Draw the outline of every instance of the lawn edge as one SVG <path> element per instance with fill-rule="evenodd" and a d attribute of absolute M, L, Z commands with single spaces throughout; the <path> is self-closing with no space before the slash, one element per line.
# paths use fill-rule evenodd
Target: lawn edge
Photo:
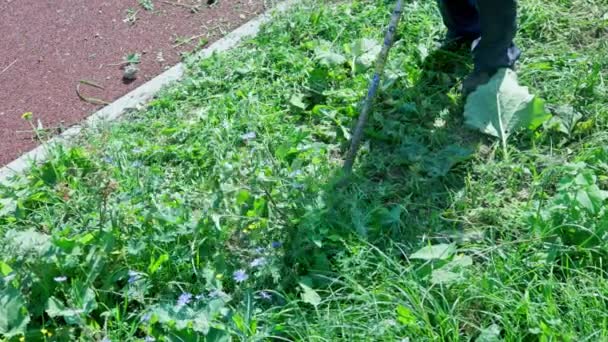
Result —
<path fill-rule="evenodd" d="M 47 160 L 52 149 L 59 145 L 67 145 L 74 139 L 80 135 L 86 127 L 102 123 L 115 121 L 121 118 L 128 110 L 139 108 L 150 100 L 161 90 L 177 81 L 183 80 L 185 68 L 184 62 L 180 62 L 172 67 L 86 118 L 83 123 L 77 124 L 46 142 L 31 150 L 4 166 L 0 168 L 0 184 L 8 185 L 12 183 L 11 179 L 15 176 L 27 172 L 32 165 L 39 164 Z M 256 36 L 262 25 L 272 20 L 274 14 L 284 12 L 300 2 L 297 0 L 285 0 L 242 25 L 194 55 L 191 59 L 198 60 L 207 58 L 216 53 L 226 51 L 236 47 L 241 43 L 243 39 Z"/>

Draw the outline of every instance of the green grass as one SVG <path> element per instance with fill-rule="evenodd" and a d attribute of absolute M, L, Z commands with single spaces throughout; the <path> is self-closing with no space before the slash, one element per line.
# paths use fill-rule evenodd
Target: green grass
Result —
<path fill-rule="evenodd" d="M 496 140 L 478 134 L 463 125 L 463 102 L 458 87 L 472 66 L 467 51 L 453 52 L 438 50 L 435 43 L 444 32 L 434 1 L 409 2 L 391 57 L 385 82 L 368 126 L 367 137 L 349 184 L 340 186 L 340 169 L 360 100 L 365 94 L 371 72 L 364 57 L 347 46 L 364 38 L 381 42 L 393 1 L 357 1 L 335 4 L 307 2 L 277 19 L 240 48 L 200 61 L 191 61 L 186 80 L 166 90 L 142 110 L 131 112 L 119 122 L 89 129 L 74 147 L 54 149 L 48 162 L 35 168 L 13 185 L 2 188 L 0 260 L 0 331 L 10 340 L 142 340 L 147 337 L 170 341 L 284 340 L 329 341 L 608 341 L 608 284 L 606 258 L 608 219 L 604 200 L 608 183 L 608 99 L 605 81 L 608 68 L 608 5 L 602 0 L 521 0 L 519 43 L 524 53 L 518 68 L 520 83 L 545 100 L 555 118 L 534 132 L 517 132 L 504 156 Z M 417 252 L 447 250 L 441 257 Z"/>

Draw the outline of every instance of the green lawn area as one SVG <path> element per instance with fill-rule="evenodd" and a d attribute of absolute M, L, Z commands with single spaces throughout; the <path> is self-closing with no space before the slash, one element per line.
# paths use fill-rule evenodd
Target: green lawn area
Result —
<path fill-rule="evenodd" d="M 121 121 L 90 129 L 71 147 L 53 149 L 52 157 L 12 185 L 0 187 L 0 267 L 0 333 L 10 341 L 490 341 L 608 341 L 608 213 L 606 206 L 608 183 L 608 5 L 605 0 L 520 0 L 518 43 L 524 54 L 517 68 L 520 83 L 545 101 L 553 117 L 538 129 L 513 132 L 505 155 L 499 141 L 464 126 L 464 101 L 458 87 L 472 67 L 468 50 L 452 52 L 437 49 L 444 30 L 435 1 L 408 1 L 376 105 L 368 123 L 365 142 L 350 181 L 344 185 L 340 171 L 358 109 L 372 74 L 373 55 L 365 49 L 381 43 L 394 1 L 305 2 L 263 27 L 261 34 L 234 50 L 189 63 L 186 79 L 167 89 L 142 110 L 128 113 Z"/>

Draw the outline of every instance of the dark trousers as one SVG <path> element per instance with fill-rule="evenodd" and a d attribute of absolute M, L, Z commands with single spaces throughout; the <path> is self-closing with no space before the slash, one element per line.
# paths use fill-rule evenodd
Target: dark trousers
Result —
<path fill-rule="evenodd" d="M 478 43 L 473 50 L 473 56 L 476 71 L 494 72 L 497 68 L 512 67 L 521 54 L 520 50 L 515 46 L 513 42 L 517 29 L 516 19 L 517 15 L 517 7 L 516 0 L 438 0 L 444 23 L 448 27 L 449 36 L 456 37 L 463 37 L 472 40 L 481 37 Z"/>

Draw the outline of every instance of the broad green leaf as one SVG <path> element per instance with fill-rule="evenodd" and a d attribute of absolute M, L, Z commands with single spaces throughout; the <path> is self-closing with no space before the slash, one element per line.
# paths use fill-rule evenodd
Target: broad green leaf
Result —
<path fill-rule="evenodd" d="M 382 49 L 382 45 L 378 42 L 372 39 L 364 38 L 355 41 L 349 45 L 345 46 L 345 50 L 351 54 L 357 63 L 359 63 L 366 68 L 371 66 L 374 62 Z"/>
<path fill-rule="evenodd" d="M 245 323 L 245 320 L 241 314 L 237 312 L 232 318 L 233 322 L 235 323 L 236 327 L 239 331 L 247 331 L 247 327 Z"/>
<path fill-rule="evenodd" d="M 598 212 L 602 206 L 604 201 L 608 198 L 608 192 L 602 190 L 595 184 L 584 188 L 577 191 L 576 198 L 579 204 L 590 212 L 594 214 Z"/>
<path fill-rule="evenodd" d="M 475 341 L 478 342 L 496 342 L 501 341 L 500 334 L 501 329 L 498 325 L 494 324 L 493 324 L 492 325 L 486 328 L 482 329 L 479 335 L 476 339 Z"/>
<path fill-rule="evenodd" d="M 305 110 L 307 106 L 304 102 L 304 97 L 306 97 L 302 94 L 298 93 L 299 94 L 293 94 L 290 99 L 290 102 L 294 107 L 299 108 L 303 110 Z"/>
<path fill-rule="evenodd" d="M 106 264 L 105 254 L 97 247 L 92 248 L 87 256 L 86 261 L 88 268 L 87 274 L 86 285 L 82 285 L 85 287 L 93 283 L 97 278 L 103 271 Z"/>
<path fill-rule="evenodd" d="M 434 155 L 430 155 L 424 164 L 426 172 L 432 177 L 446 176 L 455 165 L 464 161 L 472 157 L 473 153 L 473 150 L 456 145 L 449 145 L 438 153 Z"/>
<path fill-rule="evenodd" d="M 399 225 L 401 222 L 402 207 L 398 206 L 394 206 L 390 211 L 385 208 L 381 208 L 383 209 L 380 214 L 380 222 L 384 225 Z"/>
<path fill-rule="evenodd" d="M 152 274 L 153 274 L 158 271 L 158 270 L 163 263 L 169 260 L 169 255 L 165 253 L 165 254 L 160 255 L 153 263 L 151 263 L 148 269 L 149 273 Z"/>
<path fill-rule="evenodd" d="M 464 278 L 463 273 L 463 269 L 472 265 L 473 261 L 471 257 L 466 255 L 456 255 L 452 260 L 440 268 L 432 271 L 431 276 L 431 282 L 435 284 L 447 284 L 463 280 Z"/>
<path fill-rule="evenodd" d="M 434 270 L 431 274 L 431 283 L 436 284 L 447 284 L 458 281 L 463 279 L 463 275 L 459 272 L 455 272 L 447 270 L 443 268 Z"/>
<path fill-rule="evenodd" d="M 416 324 L 416 317 L 410 309 L 400 304 L 397 308 L 397 319 L 401 324 L 406 325 L 411 325 Z"/>
<path fill-rule="evenodd" d="M 300 283 L 301 288 L 302 286 L 303 292 L 301 295 L 302 300 L 306 303 L 310 304 L 316 307 L 321 303 L 321 298 L 320 296 L 315 290 L 308 286 L 302 283 Z"/>
<path fill-rule="evenodd" d="M 210 325 L 209 316 L 206 310 L 195 310 L 190 307 L 178 307 L 166 303 L 155 307 L 150 312 L 156 321 L 162 324 L 173 326 L 178 330 L 190 328 L 199 333 L 206 334 L 210 331 Z"/>
<path fill-rule="evenodd" d="M 18 335 L 23 334 L 30 320 L 30 318 L 25 305 L 25 301 L 21 293 L 16 289 L 12 287 L 5 287 L 0 293 L 0 335 L 3 335 L 6 339 Z"/>
<path fill-rule="evenodd" d="M 53 245 L 57 247 L 63 251 L 64 252 L 69 254 L 78 244 L 76 240 L 64 237 L 53 237 Z"/>
<path fill-rule="evenodd" d="M 443 260 L 447 259 L 455 253 L 456 247 L 452 244 L 438 244 L 424 247 L 409 256 L 412 259 L 433 260 L 436 259 Z"/>
<path fill-rule="evenodd" d="M 81 309 L 68 308 L 64 305 L 62 301 L 55 297 L 51 297 L 47 300 L 46 309 L 46 313 L 52 318 L 58 317 L 62 317 L 68 324 L 77 325 L 82 322 L 81 315 L 84 311 Z"/>
<path fill-rule="evenodd" d="M 467 267 L 472 266 L 473 262 L 472 258 L 470 256 L 466 255 L 456 255 L 448 264 L 443 267 L 446 267 L 451 269 L 458 268 L 463 268 Z"/>
<path fill-rule="evenodd" d="M 90 242 L 94 241 L 95 235 L 94 235 L 90 233 L 85 233 L 87 234 L 82 235 L 78 240 L 79 243 L 85 245 L 89 244 Z"/>
<path fill-rule="evenodd" d="M 517 130 L 524 128 L 534 130 L 551 117 L 545 110 L 543 101 L 529 93 L 527 87 L 518 86 L 516 73 L 510 69 L 502 69 L 498 71 L 487 84 L 479 86 L 477 90 L 469 95 L 466 102 L 464 115 L 466 120 L 466 124 L 486 134 L 499 138 L 504 149 L 506 146 L 508 137 Z"/>
<path fill-rule="evenodd" d="M 96 295 L 94 291 L 89 287 L 85 287 L 84 284 L 74 284 L 70 291 L 72 299 L 77 306 L 86 314 L 90 313 L 97 308 Z"/>
<path fill-rule="evenodd" d="M 28 230 L 20 231 L 11 230 L 6 235 L 6 240 L 15 253 L 21 255 L 34 255 L 40 257 L 44 256 L 45 254 L 49 252 L 52 246 L 51 237 L 48 235 L 40 233 L 32 229 Z"/>
<path fill-rule="evenodd" d="M 329 51 L 317 51 L 316 53 L 316 57 L 322 65 L 325 65 L 329 67 L 344 64 L 346 60 L 346 58 L 340 54 Z"/>
<path fill-rule="evenodd" d="M 429 154 L 429 151 L 427 147 L 415 141 L 406 141 L 399 147 L 397 155 L 399 161 L 403 161 L 405 163 L 414 163 L 419 162 L 425 158 L 425 156 Z"/>
<path fill-rule="evenodd" d="M 321 40 L 315 49 L 315 58 L 323 65 L 330 67 L 343 64 L 346 62 L 346 58 L 342 55 L 333 51 L 332 50 L 332 43 L 322 40 Z"/>
<path fill-rule="evenodd" d="M 0 274 L 3 276 L 8 276 L 13 270 L 8 264 L 2 261 L 0 261 Z"/>
<path fill-rule="evenodd" d="M 594 212 L 594 207 L 593 202 L 591 198 L 587 192 L 582 189 L 577 191 L 576 198 L 579 204 L 580 205 L 591 212 Z"/>
<path fill-rule="evenodd" d="M 138 255 L 144 251 L 146 249 L 147 245 L 144 241 L 138 239 L 136 240 L 129 240 L 127 244 L 127 253 L 131 255 Z"/>
<path fill-rule="evenodd" d="M 51 317 L 62 317 L 69 324 L 77 325 L 82 323 L 83 319 L 82 316 L 93 312 L 98 306 L 95 293 L 91 288 L 85 287 L 81 284 L 74 284 L 70 291 L 70 297 L 76 307 L 68 307 L 59 299 L 55 297 L 51 297 L 47 300 L 46 307 L 46 313 Z"/>
<path fill-rule="evenodd" d="M 242 189 L 238 191 L 236 195 L 236 204 L 240 206 L 241 205 L 246 204 L 249 200 L 251 196 L 250 192 L 249 191 L 245 189 Z"/>
<path fill-rule="evenodd" d="M 17 202 L 15 199 L 11 198 L 0 198 L 0 217 L 7 215 L 12 212 L 14 212 L 17 207 Z"/>
<path fill-rule="evenodd" d="M 62 316 L 65 309 L 65 305 L 58 298 L 54 297 L 50 297 L 47 302 L 46 311 L 49 316 L 53 318 L 55 317 Z"/>
<path fill-rule="evenodd" d="M 577 123 L 575 127 L 575 131 L 580 134 L 589 133 L 593 128 L 595 124 L 595 121 L 592 117 L 591 119 L 580 122 Z"/>
<path fill-rule="evenodd" d="M 574 131 L 576 125 L 582 117 L 582 114 L 576 111 L 572 106 L 568 105 L 564 105 L 558 107 L 554 109 L 556 115 L 551 118 L 547 123 L 548 128 L 553 128 L 567 135 L 571 135 Z"/>

